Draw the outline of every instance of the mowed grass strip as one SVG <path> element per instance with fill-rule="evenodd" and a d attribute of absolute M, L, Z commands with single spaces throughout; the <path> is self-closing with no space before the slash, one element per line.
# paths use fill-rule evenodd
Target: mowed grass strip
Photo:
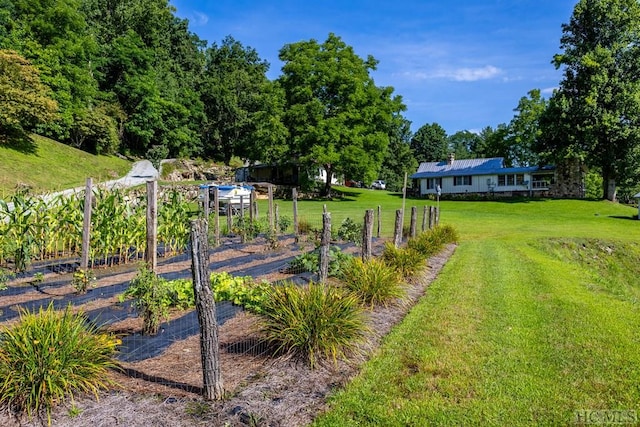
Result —
<path fill-rule="evenodd" d="M 597 292 L 590 287 L 580 266 L 546 254 L 534 245 L 523 242 L 500 240 L 464 241 L 423 299 L 388 337 L 379 354 L 364 367 L 362 374 L 331 400 L 331 410 L 315 422 L 318 426 L 349 425 L 565 425 L 573 423 L 576 410 L 625 409 L 640 411 L 640 358 L 638 354 L 640 315 L 637 304 Z"/>

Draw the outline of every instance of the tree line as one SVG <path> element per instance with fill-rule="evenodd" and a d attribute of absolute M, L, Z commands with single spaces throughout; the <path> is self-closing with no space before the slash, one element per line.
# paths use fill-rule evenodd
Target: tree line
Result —
<path fill-rule="evenodd" d="M 188 29 L 188 21 L 177 17 L 174 8 L 165 0 L 0 0 L 0 142 L 7 142 L 33 131 L 96 154 L 120 153 L 146 157 L 156 162 L 168 157 L 200 157 L 228 162 L 235 156 L 250 162 L 294 163 L 304 169 L 325 168 L 328 192 L 332 175 L 365 182 L 385 178 L 390 189 L 399 189 L 405 173 L 413 173 L 419 162 L 444 160 L 451 151 L 457 158 L 504 157 L 507 167 L 579 161 L 602 183 L 597 194 L 613 200 L 620 185 L 628 194 L 638 181 L 640 153 L 640 66 L 639 43 L 640 7 L 637 0 L 578 0 L 569 22 L 562 26 L 561 50 L 551 62 L 563 72 L 563 78 L 548 100 L 542 97 L 541 89 L 533 89 L 518 101 L 512 121 L 475 132 L 464 130 L 448 136 L 438 123 L 425 124 L 412 134 L 410 122 L 402 115 L 407 108 L 392 87 L 377 86 L 371 75 L 378 63 L 372 56 L 361 58 L 338 36 L 330 33 L 323 42 L 311 40 L 287 44 L 278 53 L 283 65 L 280 76 L 272 81 L 266 75 L 270 65 L 254 50 L 229 36 L 210 45 Z"/>

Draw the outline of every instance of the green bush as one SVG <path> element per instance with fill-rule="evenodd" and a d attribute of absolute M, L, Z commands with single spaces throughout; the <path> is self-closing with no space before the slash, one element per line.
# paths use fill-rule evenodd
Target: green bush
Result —
<path fill-rule="evenodd" d="M 241 306 L 251 312 L 258 313 L 262 312 L 262 305 L 264 301 L 266 292 L 272 286 L 267 282 L 255 282 L 250 276 L 242 277 L 234 277 L 226 272 L 214 273 L 210 274 L 211 285 L 214 295 L 215 301 L 230 301 L 234 304 Z"/>
<path fill-rule="evenodd" d="M 351 262 L 346 265 L 342 275 L 342 278 L 345 288 L 358 297 L 363 303 L 371 306 L 380 305 L 385 305 L 398 299 L 402 299 L 406 297 L 406 289 L 405 284 L 399 272 L 395 269 L 386 264 L 383 260 L 374 258 L 364 262 L 359 258 L 353 258 Z"/>
<path fill-rule="evenodd" d="M 366 330 L 363 311 L 355 295 L 346 295 L 340 288 L 313 283 L 303 287 L 290 283 L 268 289 L 260 315 L 259 326 L 267 342 L 274 346 L 277 353 L 283 353 L 304 360 L 313 368 L 320 359 L 336 360 L 343 357 L 350 351 L 355 350 Z"/>
<path fill-rule="evenodd" d="M 385 245 L 382 256 L 385 263 L 398 272 L 405 278 L 417 275 L 419 273 L 426 267 L 425 256 L 416 250 L 408 247 L 406 248 L 397 248 L 392 244 L 387 242 Z"/>
<path fill-rule="evenodd" d="M 155 273 L 144 264 L 138 272 L 121 298 L 133 298 L 133 304 L 136 308 L 143 319 L 143 334 L 148 335 L 154 335 L 158 332 L 161 321 L 169 316 L 169 308 L 172 304 L 172 299 L 170 289 L 165 280 L 155 274 Z"/>
<path fill-rule="evenodd" d="M 458 237 L 456 229 L 450 225 L 436 226 L 432 229 L 419 234 L 414 238 L 410 239 L 407 243 L 407 247 L 416 250 L 425 257 L 429 257 L 439 252 L 445 244 L 456 242 L 458 241 Z"/>
<path fill-rule="evenodd" d="M 289 273 L 295 273 L 306 272 L 319 273 L 319 256 L 320 258 L 319 248 L 317 248 L 312 251 L 296 256 L 289 264 L 286 270 Z M 330 246 L 329 255 L 329 267 L 328 276 L 333 277 L 340 276 L 343 267 L 352 257 L 351 255 L 343 253 L 339 246 Z"/>
<path fill-rule="evenodd" d="M 107 375 L 108 370 L 117 366 L 112 356 L 120 341 L 112 335 L 100 333 L 96 327 L 88 323 L 83 313 L 72 313 L 69 306 L 64 312 L 56 312 L 51 304 L 45 309 L 41 308 L 38 313 L 31 313 L 26 310 L 21 311 L 19 323 L 3 331 L 0 337 L 0 404 L 20 413 L 27 413 L 29 417 L 35 414 L 40 415 L 45 410 L 50 423 L 51 409 L 66 398 L 72 398 L 76 392 L 90 392 L 96 395 L 99 390 L 114 385 Z"/>
<path fill-rule="evenodd" d="M 359 246 L 362 244 L 363 232 L 363 224 L 356 223 L 348 217 L 343 220 L 343 221 L 337 233 L 338 237 L 342 240 L 346 242 L 352 242 Z"/>

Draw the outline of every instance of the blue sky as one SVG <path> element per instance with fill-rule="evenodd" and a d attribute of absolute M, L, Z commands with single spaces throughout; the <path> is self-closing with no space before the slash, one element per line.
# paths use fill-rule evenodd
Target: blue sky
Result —
<path fill-rule="evenodd" d="M 178 16 L 190 20 L 190 30 L 209 43 L 218 43 L 229 34 L 245 46 L 255 48 L 261 58 L 272 64 L 267 77 L 274 79 L 280 75 L 281 63 L 278 59 L 278 52 L 285 44 L 314 39 L 323 43 L 331 31 L 339 36 L 363 58 L 370 54 L 379 61 L 378 69 L 371 74 L 378 86 L 392 86 L 408 107 L 404 115 L 411 122 L 414 133 L 423 124 L 438 123 L 450 134 L 463 130 L 477 131 L 487 126 L 495 127 L 512 119 L 519 100 L 532 89 L 541 89 L 547 98 L 562 78 L 561 70 L 556 70 L 551 63 L 554 54 L 560 53 L 561 24 L 568 22 L 577 0 L 436 0 L 339 0 L 316 1 L 272 0 L 170 0 Z"/>

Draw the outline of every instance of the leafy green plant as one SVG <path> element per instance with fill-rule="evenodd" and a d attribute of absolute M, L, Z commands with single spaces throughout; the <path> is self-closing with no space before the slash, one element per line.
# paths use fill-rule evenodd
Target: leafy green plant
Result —
<path fill-rule="evenodd" d="M 358 300 L 354 295 L 349 295 L 337 287 L 314 283 L 301 287 L 293 283 L 287 283 L 280 286 L 271 287 L 267 291 L 260 315 L 259 327 L 267 342 L 274 346 L 277 353 L 283 353 L 304 360 L 313 368 L 321 358 L 335 361 L 355 349 L 366 330 L 363 312 Z"/>
<path fill-rule="evenodd" d="M 215 301 L 229 301 L 244 308 L 249 311 L 259 314 L 262 310 L 262 306 L 267 290 L 272 286 L 267 282 L 255 282 L 250 276 L 240 277 L 235 277 L 226 272 L 215 272 L 210 275 L 211 286 L 214 294 Z"/>
<path fill-rule="evenodd" d="M 371 259 L 366 262 L 359 258 L 353 258 L 351 262 L 346 264 L 341 277 L 345 288 L 358 297 L 364 304 L 372 306 L 379 305 L 387 305 L 390 303 L 406 297 L 406 287 L 399 272 L 395 269 L 386 264 L 383 260 L 376 258 Z"/>
<path fill-rule="evenodd" d="M 363 224 L 355 223 L 351 218 L 347 217 L 343 221 L 338 230 L 337 234 L 340 239 L 346 242 L 353 242 L 359 247 L 362 243 Z"/>
<path fill-rule="evenodd" d="M 392 243 L 386 242 L 384 248 L 382 258 L 385 263 L 400 273 L 405 278 L 414 276 L 422 271 L 426 267 L 425 256 L 416 250 L 411 248 L 396 248 Z"/>
<path fill-rule="evenodd" d="M 9 271 L 2 268 L 0 268 L 0 291 L 8 289 L 7 288 L 7 284 L 14 276 L 15 278 L 15 274 Z"/>
<path fill-rule="evenodd" d="M 289 264 L 286 270 L 289 273 L 295 273 L 306 272 L 319 273 L 319 249 L 317 248 L 309 252 L 296 256 Z M 344 264 L 350 260 L 352 256 L 343 252 L 338 246 L 330 246 L 329 257 L 330 255 L 328 276 L 333 277 L 339 276 Z"/>
<path fill-rule="evenodd" d="M 20 413 L 26 413 L 30 417 L 45 411 L 50 422 L 51 409 L 58 403 L 68 398 L 72 399 L 76 392 L 90 392 L 97 396 L 98 390 L 115 384 L 107 374 L 108 370 L 118 366 L 113 358 L 119 340 L 112 335 L 99 332 L 97 328 L 87 321 L 83 313 L 73 313 L 69 306 L 62 312 L 56 312 L 51 303 L 46 309 L 42 308 L 37 313 L 21 310 L 19 323 L 3 331 L 0 342 L 0 403 Z"/>
<path fill-rule="evenodd" d="M 292 218 L 288 216 L 280 216 L 278 220 L 278 224 L 277 225 L 280 232 L 280 233 L 284 233 L 292 226 L 293 222 Z"/>
<path fill-rule="evenodd" d="M 166 281 L 154 273 L 147 265 L 143 265 L 138 272 L 121 298 L 132 298 L 134 305 L 143 319 L 143 334 L 148 335 L 154 335 L 158 332 L 161 321 L 168 317 L 170 307 L 172 302 L 171 293 Z"/>
<path fill-rule="evenodd" d="M 76 289 L 77 294 L 85 294 L 90 286 L 94 286 L 97 279 L 92 269 L 77 269 L 73 274 L 71 285 Z"/>
<path fill-rule="evenodd" d="M 173 307 L 184 310 L 195 306 L 195 300 L 193 284 L 190 279 L 175 279 L 177 280 L 166 281 L 165 283 L 168 289 L 170 301 L 170 306 Z"/>

